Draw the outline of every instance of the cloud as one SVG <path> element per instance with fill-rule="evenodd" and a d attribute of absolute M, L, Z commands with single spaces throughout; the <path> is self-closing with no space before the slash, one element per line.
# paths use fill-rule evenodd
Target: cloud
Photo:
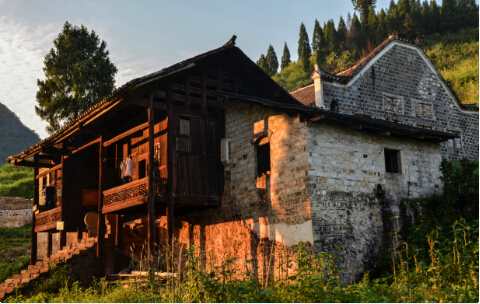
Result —
<path fill-rule="evenodd" d="M 0 102 L 5 105 L 16 114 L 26 126 L 34 130 L 44 139 L 47 135 L 45 129 L 46 123 L 42 121 L 35 113 L 34 107 L 36 103 L 35 97 L 37 89 L 37 79 L 43 79 L 44 75 L 42 70 L 43 64 L 43 59 L 45 55 L 51 47 L 57 31 L 58 31 L 59 25 L 53 23 L 36 26 L 32 26 L 12 21 L 1 15 L 0 21 Z"/>

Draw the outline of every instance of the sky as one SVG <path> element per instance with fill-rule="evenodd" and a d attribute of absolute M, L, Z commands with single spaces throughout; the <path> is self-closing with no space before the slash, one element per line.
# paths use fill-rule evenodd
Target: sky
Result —
<path fill-rule="evenodd" d="M 37 79 L 44 80 L 43 65 L 44 57 L 53 46 L 53 40 L 57 37 L 66 21 L 74 25 L 84 25 L 89 31 L 94 30 L 99 37 L 107 43 L 111 61 L 117 66 L 116 88 L 133 79 L 161 69 L 183 60 L 218 47 L 227 42 L 233 35 L 237 36 L 236 45 L 255 62 L 272 44 L 280 61 L 285 41 L 289 48 L 292 60 L 297 60 L 297 51 L 300 23 L 304 24 L 311 39 L 314 23 L 317 18 L 321 24 L 332 18 L 337 26 L 340 15 L 346 20 L 347 13 L 354 14 L 351 0 L 305 0 L 299 1 L 269 0 L 215 1 L 211 0 L 143 1 L 100 1 L 96 0 L 56 1 L 0 0 L 0 102 L 16 114 L 25 125 L 36 132 L 43 139 L 49 135 L 44 131 L 47 124 L 35 114 Z M 389 6 L 389 0 L 377 0 L 376 11 Z"/>

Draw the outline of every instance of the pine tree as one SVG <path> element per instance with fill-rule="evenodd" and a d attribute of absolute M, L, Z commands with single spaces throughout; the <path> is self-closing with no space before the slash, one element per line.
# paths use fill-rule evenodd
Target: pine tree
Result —
<path fill-rule="evenodd" d="M 342 16 L 340 16 L 340 18 L 337 30 L 336 44 L 337 44 L 339 52 L 340 51 L 344 51 L 346 48 L 346 40 L 347 30 L 346 25 Z"/>
<path fill-rule="evenodd" d="M 395 0 L 390 0 L 390 4 L 388 9 L 386 15 L 385 21 L 388 34 L 393 34 L 393 32 L 398 32 L 397 16 L 396 15 L 397 7 L 394 1 Z"/>
<path fill-rule="evenodd" d="M 403 26 L 402 33 L 401 33 L 404 38 L 411 41 L 414 41 L 417 35 L 417 30 L 416 25 L 410 15 L 411 14 L 406 14 L 405 19 Z"/>
<path fill-rule="evenodd" d="M 323 31 L 317 19 L 316 18 L 315 23 L 314 30 L 312 40 L 312 51 L 319 50 L 319 51 L 323 51 L 325 47 L 325 40 Z"/>
<path fill-rule="evenodd" d="M 474 28 L 478 28 L 479 26 L 479 7 L 476 3 L 475 0 L 468 0 L 468 13 L 466 17 L 467 23 L 469 27 Z"/>
<path fill-rule="evenodd" d="M 290 65 L 291 62 L 289 49 L 288 48 L 286 43 L 285 41 L 284 47 L 283 54 L 281 58 L 281 68 L 282 70 Z"/>
<path fill-rule="evenodd" d="M 352 4 L 353 4 L 355 10 L 360 13 L 361 17 L 365 16 L 365 18 L 368 18 L 368 14 L 370 6 L 372 6 L 373 4 L 374 8 L 376 4 L 376 0 L 352 0 Z"/>
<path fill-rule="evenodd" d="M 427 25 L 429 22 L 429 7 L 428 2 L 429 1 L 425 0 L 424 1 L 422 5 L 421 16 L 421 24 L 419 24 L 419 33 L 422 35 L 426 35 L 431 34 L 428 32 Z"/>
<path fill-rule="evenodd" d="M 336 41 L 336 32 L 334 22 L 331 18 L 327 23 L 324 29 L 325 40 L 326 44 L 326 52 L 324 53 L 328 54 L 335 51 Z"/>
<path fill-rule="evenodd" d="M 261 68 L 268 74 L 269 67 L 268 67 L 266 59 L 264 54 L 261 54 L 261 55 L 258 61 L 256 62 L 259 67 Z"/>
<path fill-rule="evenodd" d="M 437 33 L 439 32 L 439 27 L 438 25 L 440 21 L 440 15 L 439 8 L 435 0 L 430 0 L 429 17 L 428 19 L 429 23 L 425 25 L 427 29 L 430 34 Z"/>
<path fill-rule="evenodd" d="M 267 54 L 265 57 L 265 59 L 267 67 L 267 74 L 271 77 L 277 73 L 279 64 L 277 56 L 272 45 L 270 45 L 268 49 Z"/>
<path fill-rule="evenodd" d="M 300 30 L 298 46 L 298 55 L 299 61 L 302 65 L 304 72 L 308 72 L 310 69 L 310 58 L 312 54 L 309 41 L 308 35 L 305 27 L 303 23 L 301 23 Z"/>
<path fill-rule="evenodd" d="M 355 13 L 354 14 L 352 21 L 352 26 L 351 30 L 353 33 L 352 38 L 353 36 L 353 45 L 355 45 L 357 47 L 361 45 L 361 24 L 359 19 Z M 358 50 L 357 49 L 357 54 L 359 54 Z"/>
<path fill-rule="evenodd" d="M 368 38 L 374 41 L 375 44 L 379 43 L 378 42 L 376 38 L 376 32 L 378 25 L 378 19 L 377 17 L 373 6 L 370 6 L 370 8 L 368 16 L 368 28 L 369 32 L 368 34 Z"/>
<path fill-rule="evenodd" d="M 388 33 L 386 27 L 386 21 L 385 23 L 386 14 L 384 10 L 382 8 L 380 12 L 378 15 L 378 24 L 376 32 L 376 38 L 377 44 L 380 43 L 386 39 L 387 39 L 388 35 Z"/>
<path fill-rule="evenodd" d="M 456 17 L 456 1 L 454 0 L 443 0 L 441 9 L 440 14 L 441 18 L 440 29 L 442 33 L 448 32 L 457 30 L 456 29 Z"/>

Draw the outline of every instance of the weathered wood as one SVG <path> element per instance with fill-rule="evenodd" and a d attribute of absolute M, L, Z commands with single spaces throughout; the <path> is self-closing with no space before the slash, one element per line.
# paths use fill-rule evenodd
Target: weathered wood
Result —
<path fill-rule="evenodd" d="M 149 126 L 149 122 L 146 122 L 123 133 L 103 143 L 103 146 L 106 147 L 124 138 L 137 132 L 145 130 Z"/>
<path fill-rule="evenodd" d="M 32 211 L 32 218 L 31 241 L 31 256 L 30 261 L 31 265 L 35 265 L 36 264 L 37 256 L 37 233 L 35 232 L 35 228 L 36 218 L 34 213 Z M 38 162 L 38 154 L 34 154 L 34 165 L 35 163 L 34 172 L 34 183 L 33 204 L 34 206 L 38 206 L 39 202 L 39 180 L 35 177 L 37 176 L 39 171 L 39 167 L 37 166 Z"/>
<path fill-rule="evenodd" d="M 69 155 L 74 154 L 90 146 L 99 142 L 100 140 L 100 138 L 98 138 L 94 140 L 76 149 L 69 152 Z"/>
<path fill-rule="evenodd" d="M 155 190 L 154 186 L 155 180 L 154 148 L 154 127 L 155 123 L 154 121 L 153 92 L 151 92 L 149 98 L 150 96 L 150 107 L 148 112 L 149 124 L 149 148 L 148 152 L 149 164 L 149 173 L 148 210 L 148 238 L 149 254 L 151 258 L 149 258 L 149 264 L 155 251 L 154 246 L 154 229 L 155 213 L 154 209 L 155 197 Z"/>
<path fill-rule="evenodd" d="M 109 213 L 115 212 L 121 210 L 135 206 L 145 204 L 147 199 L 142 196 L 137 196 L 139 197 L 133 197 L 133 198 L 118 202 L 109 205 L 102 208 L 102 211 L 104 214 Z"/>
<path fill-rule="evenodd" d="M 40 160 L 50 160 L 56 163 L 60 163 L 61 161 L 61 160 L 60 156 L 48 155 L 40 155 L 36 154 L 36 155 L 39 161 Z"/>
<path fill-rule="evenodd" d="M 150 101 L 147 99 L 146 99 L 139 97 L 132 97 L 130 101 L 131 103 L 131 104 L 139 106 L 146 108 L 150 108 Z M 154 102 L 154 104 L 152 105 L 154 109 L 166 111 L 166 105 L 163 103 L 158 102 Z"/>
<path fill-rule="evenodd" d="M 62 207 L 57 207 L 50 210 L 40 212 L 36 214 L 35 215 L 36 224 L 35 228 L 35 232 L 39 232 L 51 229 L 55 229 L 56 227 L 56 223 L 61 220 L 61 216 L 62 210 L 61 212 Z"/>
<path fill-rule="evenodd" d="M 60 249 L 63 249 L 64 246 L 66 246 L 66 228 L 64 223 L 64 229 L 62 230 L 60 230 Z M 66 204 L 67 203 L 63 204 L 64 202 L 62 198 L 61 211 L 62 209 L 61 216 L 61 221 L 66 221 L 66 216 L 67 208 Z M 64 176 L 62 173 L 62 178 L 60 182 L 60 189 L 63 189 L 63 184 Z M 61 163 L 63 169 L 64 165 L 64 156 L 61 157 Z M 63 194 L 62 192 L 62 196 L 63 198 Z"/>
<path fill-rule="evenodd" d="M 123 219 L 121 215 L 122 214 L 116 214 L 116 221 L 115 242 L 115 273 L 117 273 L 122 270 L 121 267 L 122 256 L 121 252 L 122 250 L 123 230 Z"/>
<path fill-rule="evenodd" d="M 35 166 L 33 162 L 25 161 L 26 160 L 19 161 L 15 160 L 14 165 L 15 166 L 19 166 L 30 167 L 34 168 Z M 43 168 L 53 168 L 54 166 L 53 164 L 49 164 L 41 163 L 39 162 L 37 166 Z"/>
<path fill-rule="evenodd" d="M 202 115 L 206 115 L 207 111 L 206 104 L 206 83 L 207 81 L 206 72 L 204 68 L 202 75 L 201 95 L 202 105 Z"/>
<path fill-rule="evenodd" d="M 96 253 L 97 261 L 97 265 L 96 269 L 97 277 L 103 277 L 105 273 L 104 260 L 104 248 L 105 226 L 105 222 L 104 217 L 106 217 L 102 214 L 103 202 L 103 194 L 104 180 L 103 167 L 104 169 L 103 161 L 104 155 L 103 136 L 100 136 L 99 153 L 99 196 L 97 230 L 97 249 Z"/>
<path fill-rule="evenodd" d="M 45 176 L 45 175 L 62 168 L 62 164 L 58 164 L 60 165 L 57 165 L 48 170 L 36 175 L 36 177 L 37 179 L 42 177 Z"/>
<path fill-rule="evenodd" d="M 217 90 L 222 91 L 223 89 L 223 73 L 222 66 L 220 65 L 218 66 L 217 83 Z M 217 102 L 216 106 L 221 107 L 223 106 L 223 97 L 221 96 L 217 96 Z"/>
<path fill-rule="evenodd" d="M 166 212 L 167 214 L 167 231 L 169 244 L 173 238 L 173 198 L 174 194 L 173 189 L 173 181 L 174 177 L 173 173 L 174 169 L 173 165 L 174 157 L 173 127 L 172 104 L 171 93 L 170 84 L 167 93 L 167 115 L 168 119 L 167 128 L 167 176 L 167 208 Z"/>
<path fill-rule="evenodd" d="M 185 103 L 186 113 L 190 113 L 190 90 L 191 92 L 190 83 L 190 73 L 188 70 L 187 73 L 185 85 Z"/>
<path fill-rule="evenodd" d="M 53 147 L 42 147 L 41 150 L 41 152 L 46 154 L 60 156 L 64 155 L 66 153 L 65 149 L 60 149 Z"/>

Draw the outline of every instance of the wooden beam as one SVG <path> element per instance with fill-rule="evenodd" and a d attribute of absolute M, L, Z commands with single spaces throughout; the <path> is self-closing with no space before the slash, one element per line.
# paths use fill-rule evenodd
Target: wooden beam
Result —
<path fill-rule="evenodd" d="M 190 71 L 187 71 L 185 89 L 185 103 L 186 113 L 190 113 L 190 76 Z"/>
<path fill-rule="evenodd" d="M 150 99 L 150 107 L 148 112 L 149 124 L 149 149 L 148 153 L 149 161 L 149 169 L 148 204 L 148 238 L 149 254 L 151 258 L 149 258 L 148 262 L 153 261 L 153 255 L 155 251 L 154 246 L 154 230 L 155 212 L 154 208 L 155 200 L 155 194 L 154 185 L 155 181 L 154 150 L 154 109 L 153 92 L 151 92 L 149 97 Z"/>
<path fill-rule="evenodd" d="M 63 192 L 62 190 L 61 207 L 61 219 L 64 223 L 64 229 L 60 231 L 60 240 L 59 238 L 60 246 L 60 250 L 63 250 L 63 247 L 66 246 L 66 223 L 65 225 L 66 219 L 66 215 L 68 207 L 67 208 L 65 200 L 63 200 Z M 64 189 L 63 184 L 64 179 L 64 175 L 62 171 L 62 177 L 60 183 L 60 189 Z M 63 169 L 64 165 L 64 156 L 61 156 L 61 166 Z M 71 207 L 73 206 L 68 206 Z"/>
<path fill-rule="evenodd" d="M 14 166 L 16 166 L 33 167 L 33 169 L 36 165 L 32 162 L 27 161 L 23 160 L 19 162 L 16 160 L 15 159 Z M 56 165 L 50 164 L 40 163 L 40 161 L 37 165 L 38 167 L 43 168 L 52 168 Z"/>
<path fill-rule="evenodd" d="M 124 269 L 120 268 L 122 267 L 121 263 L 122 259 L 122 251 L 123 229 L 123 219 L 121 214 L 116 214 L 116 221 L 115 242 L 115 273 L 117 273 Z"/>
<path fill-rule="evenodd" d="M 100 142 L 100 137 L 96 139 L 76 149 L 71 151 L 69 154 L 74 154 L 90 146 Z"/>
<path fill-rule="evenodd" d="M 167 179 L 167 188 L 166 192 L 167 196 L 167 208 L 166 212 L 167 216 L 167 230 L 169 244 L 173 239 L 173 219 L 174 215 L 173 211 L 173 195 L 174 197 L 173 188 L 173 172 L 174 168 L 173 166 L 174 154 L 173 131 L 173 124 L 171 91 L 169 89 L 167 92 L 167 119 L 168 117 L 167 126 Z M 202 83 L 202 88 L 204 85 Z M 170 89 L 170 82 L 169 87 Z"/>
<path fill-rule="evenodd" d="M 60 149 L 53 147 L 42 147 L 41 150 L 41 152 L 46 154 L 60 156 L 64 155 L 66 153 L 65 149 Z"/>
<path fill-rule="evenodd" d="M 129 100 L 131 104 L 146 108 L 150 108 L 150 101 L 147 99 L 146 99 L 139 97 L 133 97 Z M 166 111 L 166 105 L 163 103 L 158 102 L 154 102 L 153 107 L 153 108 L 157 110 L 161 110 Z"/>
<path fill-rule="evenodd" d="M 61 162 L 61 158 L 60 156 L 52 155 L 38 155 L 38 160 L 50 160 L 56 163 L 60 163 Z"/>
<path fill-rule="evenodd" d="M 62 164 L 58 164 L 60 165 L 57 165 L 48 170 L 36 175 L 36 177 L 37 179 L 41 177 L 54 171 L 62 168 Z M 63 174 L 62 177 L 63 179 Z"/>
<path fill-rule="evenodd" d="M 123 133 L 103 143 L 103 146 L 106 147 L 126 137 L 139 131 L 141 131 L 149 127 L 149 122 L 146 122 Z"/>
<path fill-rule="evenodd" d="M 31 241 L 31 252 L 30 263 L 31 265 L 35 265 L 37 260 L 37 234 L 35 231 L 36 218 L 34 212 L 32 212 L 32 218 Z M 38 154 L 34 154 L 34 183 L 33 204 L 34 206 L 38 206 L 39 202 L 39 180 L 35 177 L 37 176 L 39 171 L 38 162 Z"/>
<path fill-rule="evenodd" d="M 103 136 L 100 137 L 99 154 L 99 175 L 98 196 L 99 194 L 98 203 L 99 201 L 98 207 L 97 232 L 97 244 L 96 259 L 97 257 L 96 273 L 98 278 L 103 277 L 105 273 L 104 262 L 103 263 L 104 255 L 104 248 L 105 226 L 105 222 L 104 217 L 106 216 L 102 213 L 103 203 L 103 197 L 104 179 L 105 175 L 103 173 L 104 162 L 103 161 L 104 155 Z"/>
<path fill-rule="evenodd" d="M 201 106 L 202 115 L 206 115 L 207 114 L 206 101 L 206 81 L 207 83 L 206 70 L 204 66 L 202 74 L 201 94 L 202 108 Z"/>
<path fill-rule="evenodd" d="M 321 115 L 308 119 L 313 122 L 316 121 L 324 119 L 325 117 L 324 115 Z"/>
<path fill-rule="evenodd" d="M 90 126 L 80 126 L 80 132 L 97 136 L 101 136 L 102 135 L 100 129 L 101 128 Z M 107 133 L 106 135 L 108 135 Z"/>

